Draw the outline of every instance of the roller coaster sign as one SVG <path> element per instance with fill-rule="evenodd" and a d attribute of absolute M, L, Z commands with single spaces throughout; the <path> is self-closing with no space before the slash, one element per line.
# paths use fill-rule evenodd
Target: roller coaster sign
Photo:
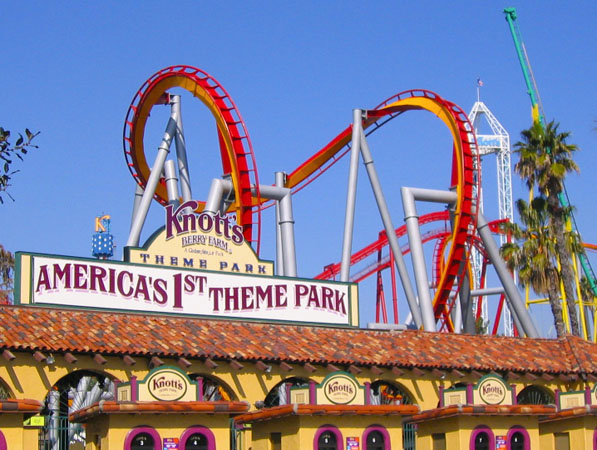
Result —
<path fill-rule="evenodd" d="M 24 253 L 17 253 L 16 299 L 23 303 L 50 306 L 102 309 L 150 313 L 222 318 L 328 324 L 342 326 L 358 326 L 357 284 L 282 277 L 264 276 L 176 268 L 164 266 Z"/>

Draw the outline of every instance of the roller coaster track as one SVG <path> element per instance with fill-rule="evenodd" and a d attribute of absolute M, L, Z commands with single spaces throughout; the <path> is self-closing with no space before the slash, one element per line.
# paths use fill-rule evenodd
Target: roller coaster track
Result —
<path fill-rule="evenodd" d="M 188 66 L 171 66 L 156 73 L 145 82 L 135 95 L 127 112 L 123 134 L 125 158 L 130 171 L 139 186 L 145 189 L 150 171 L 145 155 L 144 142 L 145 126 L 154 105 L 168 103 L 168 90 L 175 87 L 184 88 L 204 103 L 215 119 L 219 139 L 223 173 L 231 179 L 234 189 L 233 202 L 228 212 L 236 214 L 236 222 L 242 226 L 245 238 L 259 251 L 261 228 L 261 214 L 264 204 L 258 193 L 259 179 L 254 154 L 247 130 L 236 106 L 229 95 L 215 79 L 202 70 Z M 366 117 L 363 121 L 363 129 L 373 132 L 400 114 L 413 110 L 426 110 L 436 115 L 450 129 L 453 139 L 451 178 L 449 188 L 456 192 L 456 202 L 453 207 L 451 243 L 443 270 L 440 275 L 433 303 L 436 317 L 443 313 L 455 282 L 462 280 L 476 221 L 475 194 L 480 184 L 479 160 L 473 128 L 463 110 L 432 92 L 424 90 L 409 90 L 389 98 L 374 109 L 366 111 Z M 350 125 L 324 147 L 287 176 L 286 187 L 296 190 L 312 181 L 348 151 L 353 129 Z M 154 199 L 165 205 L 168 201 L 167 190 L 163 181 L 156 188 Z M 251 193 L 252 187 L 257 190 L 256 196 Z"/>
<path fill-rule="evenodd" d="M 453 154 L 451 180 L 451 187 L 457 192 L 457 200 L 454 210 L 454 218 L 452 239 L 445 266 L 440 276 L 433 302 L 436 319 L 443 314 L 455 281 L 461 280 L 465 267 L 464 263 L 468 258 L 468 245 L 472 238 L 476 221 L 473 193 L 474 187 L 478 187 L 480 183 L 479 160 L 473 128 L 464 112 L 457 105 L 443 99 L 433 92 L 422 90 L 410 90 L 398 94 L 388 99 L 372 110 L 367 110 L 363 125 L 364 130 L 373 127 L 374 131 L 401 113 L 411 110 L 426 110 L 432 112 L 447 125 L 453 135 Z M 352 129 L 348 127 L 322 149 L 292 172 L 287 178 L 287 187 L 291 188 L 310 182 L 310 177 L 321 175 L 320 169 L 330 162 L 339 153 L 346 148 L 352 138 Z"/>
<path fill-rule="evenodd" d="M 204 103 L 212 114 L 216 122 L 224 176 L 231 178 L 234 188 L 234 201 L 230 209 L 236 214 L 237 223 L 243 227 L 245 239 L 252 243 L 258 254 L 261 229 L 261 209 L 253 207 L 252 185 L 256 187 L 258 200 L 259 177 L 252 146 L 247 129 L 237 108 L 229 94 L 212 76 L 197 68 L 182 65 L 168 67 L 159 71 L 150 77 L 136 93 L 127 112 L 123 134 L 124 152 L 128 167 L 134 179 L 144 189 L 151 172 L 145 156 L 144 141 L 145 125 L 152 109 L 157 104 L 165 104 L 168 89 L 175 87 L 184 88 Z M 164 180 L 157 185 L 154 198 L 164 206 L 169 202 Z M 205 202 L 200 202 L 200 211 L 203 207 Z"/>

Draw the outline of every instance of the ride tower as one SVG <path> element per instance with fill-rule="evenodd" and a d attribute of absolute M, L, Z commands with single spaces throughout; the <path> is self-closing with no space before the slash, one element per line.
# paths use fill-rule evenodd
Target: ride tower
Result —
<path fill-rule="evenodd" d="M 483 160 L 486 156 L 496 154 L 498 207 L 498 215 L 500 220 L 514 221 L 512 193 L 511 160 L 511 151 L 509 134 L 490 110 L 480 99 L 479 90 L 483 83 L 478 79 L 478 92 L 477 99 L 469 114 L 470 121 L 473 125 L 476 134 L 481 167 L 479 169 L 481 174 Z M 505 301 L 504 293 L 502 291 L 500 298 L 494 326 L 493 335 L 497 330 L 500 309 L 504 326 L 504 335 L 513 337 L 514 333 L 510 309 Z M 477 249 L 473 249 L 472 255 L 473 269 L 473 289 L 485 289 L 483 255 Z M 477 302 L 481 302 L 481 312 L 480 317 L 487 323 L 489 315 L 487 299 L 483 296 L 479 296 Z M 479 210 L 482 214 L 484 210 L 482 184 L 478 197 Z M 499 234 L 500 246 L 506 243 L 508 238 L 503 234 Z M 489 133 L 484 133 L 485 129 Z"/>

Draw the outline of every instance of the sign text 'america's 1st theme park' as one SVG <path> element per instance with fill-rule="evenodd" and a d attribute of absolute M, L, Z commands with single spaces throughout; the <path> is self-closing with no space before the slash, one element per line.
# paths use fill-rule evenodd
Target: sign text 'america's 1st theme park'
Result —
<path fill-rule="evenodd" d="M 196 214 L 193 222 L 179 223 L 165 227 L 154 234 L 143 248 L 125 248 L 125 262 L 25 253 L 17 253 L 17 274 L 16 287 L 21 292 L 14 297 L 36 305 L 76 307 L 225 318 L 265 320 L 358 326 L 357 288 L 356 284 L 272 276 L 272 262 L 259 260 L 249 245 L 227 220 L 219 216 L 208 220 Z M 186 226 L 193 223 L 201 226 Z"/>

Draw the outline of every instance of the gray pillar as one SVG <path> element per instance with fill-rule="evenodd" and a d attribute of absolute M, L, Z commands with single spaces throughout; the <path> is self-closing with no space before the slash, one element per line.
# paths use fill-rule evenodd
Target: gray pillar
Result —
<path fill-rule="evenodd" d="M 360 109 L 353 109 L 352 143 L 350 161 L 347 198 L 342 251 L 341 268 L 341 273 L 340 280 L 345 282 L 349 281 L 354 221 L 356 198 L 356 192 L 358 173 L 358 167 L 360 140 L 360 135 L 362 131 L 362 113 Z"/>
<path fill-rule="evenodd" d="M 162 173 L 165 161 L 169 153 L 171 143 L 176 130 L 176 121 L 171 117 L 169 121 L 161 143 L 148 180 L 136 215 L 134 219 L 126 246 L 138 246 L 141 231 L 143 226 L 154 194 L 160 177 Z"/>
<path fill-rule="evenodd" d="M 175 144 L 177 156 L 179 177 L 181 186 L 181 190 L 183 203 L 192 199 L 190 180 L 190 176 L 188 166 L 185 140 L 182 120 L 180 99 L 180 95 L 170 95 L 170 99 L 172 107 L 172 111 L 176 122 Z"/>
<path fill-rule="evenodd" d="M 408 304 L 413 316 L 413 320 L 419 329 L 423 324 L 423 322 L 421 314 L 402 253 L 396 236 L 394 227 L 374 164 L 368 143 L 364 134 L 365 133 L 361 133 L 361 152 L 363 160 L 372 188 L 388 240 L 403 287 Z"/>
<path fill-rule="evenodd" d="M 178 184 L 178 180 L 176 174 L 175 164 L 173 160 L 167 160 L 164 167 L 164 171 L 169 204 L 174 206 L 175 208 L 179 206 L 180 202 L 179 199 Z"/>
<path fill-rule="evenodd" d="M 478 213 L 477 224 L 477 230 L 483 242 L 489 256 L 490 260 L 494 266 L 497 274 L 505 290 L 511 310 L 520 322 L 522 329 L 527 336 L 533 338 L 538 338 L 539 334 L 527 309 L 526 308 L 518 290 L 515 285 L 513 279 L 499 253 L 499 250 L 487 225 L 487 221 L 481 213 Z"/>

